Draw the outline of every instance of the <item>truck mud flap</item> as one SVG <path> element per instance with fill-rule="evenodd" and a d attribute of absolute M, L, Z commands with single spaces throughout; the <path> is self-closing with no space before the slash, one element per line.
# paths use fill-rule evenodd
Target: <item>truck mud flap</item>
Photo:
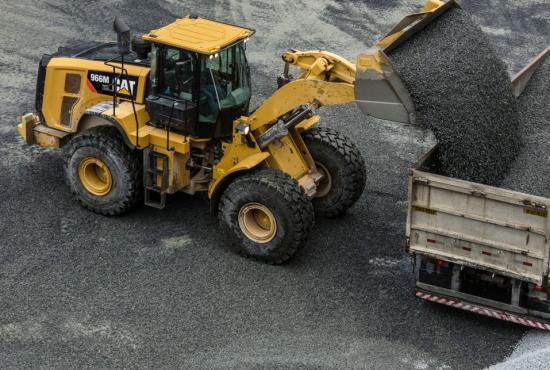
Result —
<path fill-rule="evenodd" d="M 542 330 L 550 331 L 550 321 L 544 320 L 530 316 L 519 315 L 502 310 L 489 307 L 481 304 L 468 302 L 468 301 L 452 297 L 439 294 L 435 294 L 426 290 L 416 288 L 416 296 L 427 301 L 441 304 L 497 319 L 514 323 Z"/>

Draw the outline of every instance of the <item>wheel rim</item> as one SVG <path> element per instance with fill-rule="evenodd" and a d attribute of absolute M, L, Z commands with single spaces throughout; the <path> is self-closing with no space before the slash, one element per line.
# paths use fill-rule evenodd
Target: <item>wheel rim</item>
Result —
<path fill-rule="evenodd" d="M 92 157 L 87 157 L 80 162 L 78 171 L 80 180 L 84 188 L 90 193 L 96 196 L 104 196 L 110 192 L 112 185 L 112 176 L 110 171 L 106 164 L 99 159 Z"/>
<path fill-rule="evenodd" d="M 244 235 L 255 242 L 260 243 L 266 243 L 272 240 L 276 234 L 277 226 L 275 218 L 272 212 L 264 205 L 257 203 L 247 203 L 240 209 L 238 217 L 239 226 Z"/>
<path fill-rule="evenodd" d="M 329 171 L 328 170 L 324 165 L 318 162 L 314 163 L 316 164 L 317 169 L 323 176 L 317 185 L 317 193 L 316 191 L 314 198 L 318 198 L 326 196 L 329 192 L 332 186 L 332 178 Z"/>

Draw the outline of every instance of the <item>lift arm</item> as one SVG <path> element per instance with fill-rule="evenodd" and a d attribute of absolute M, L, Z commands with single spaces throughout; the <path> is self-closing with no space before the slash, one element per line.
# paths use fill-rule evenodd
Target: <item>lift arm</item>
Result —
<path fill-rule="evenodd" d="M 325 51 L 299 51 L 291 50 L 285 52 L 282 57 L 285 62 L 285 83 L 258 107 L 248 119 L 252 131 L 269 124 L 274 123 L 281 117 L 304 105 L 310 105 L 316 108 L 327 105 L 343 104 L 355 101 L 354 91 L 355 71 L 355 65 L 341 57 Z M 299 67 L 302 71 L 301 75 L 293 80 L 288 73 L 289 64 Z"/>
<path fill-rule="evenodd" d="M 290 114 L 300 107 L 312 111 L 321 106 L 350 103 L 355 101 L 363 113 L 379 118 L 404 123 L 415 123 L 415 110 L 413 102 L 405 85 L 393 67 L 387 53 L 407 40 L 450 9 L 460 6 L 454 0 L 428 0 L 420 12 L 407 15 L 382 39 L 371 49 L 357 57 L 357 65 L 335 54 L 321 50 L 307 51 L 288 50 L 281 56 L 286 65 L 284 73 L 280 80 L 280 88 L 262 104 L 248 119 L 252 131 L 279 121 L 284 115 Z M 289 66 L 299 67 L 301 75 L 293 79 L 289 74 Z"/>

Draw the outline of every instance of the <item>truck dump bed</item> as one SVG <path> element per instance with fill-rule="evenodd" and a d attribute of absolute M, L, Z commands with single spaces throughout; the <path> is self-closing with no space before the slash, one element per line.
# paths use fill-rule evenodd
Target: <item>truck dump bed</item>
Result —
<path fill-rule="evenodd" d="M 416 296 L 425 300 L 539 329 L 550 330 L 549 243 L 550 226 L 548 215 L 549 199 L 495 187 L 447 177 L 437 173 L 437 146 L 420 160 L 411 170 L 409 178 L 409 204 L 406 235 L 409 253 L 414 257 L 416 288 Z"/>
<path fill-rule="evenodd" d="M 510 190 L 457 179 L 442 175 L 439 171 L 438 148 L 434 147 L 412 167 L 409 178 L 409 204 L 406 233 L 408 250 L 414 258 L 415 265 L 416 295 L 425 300 L 540 329 L 550 330 L 550 283 L 549 279 L 550 229 L 548 210 L 550 199 Z M 550 54 L 549 47 L 531 60 L 512 80 L 514 96 L 519 97 L 540 65 Z"/>
<path fill-rule="evenodd" d="M 502 275 L 541 285 L 548 280 L 550 245 L 549 241 L 550 227 L 548 215 L 549 199 L 504 189 L 451 178 L 432 173 L 430 169 L 436 167 L 436 146 L 416 164 L 411 171 L 409 182 L 409 208 L 407 224 L 407 234 L 410 252 L 441 258 L 464 265 L 486 270 Z"/>

